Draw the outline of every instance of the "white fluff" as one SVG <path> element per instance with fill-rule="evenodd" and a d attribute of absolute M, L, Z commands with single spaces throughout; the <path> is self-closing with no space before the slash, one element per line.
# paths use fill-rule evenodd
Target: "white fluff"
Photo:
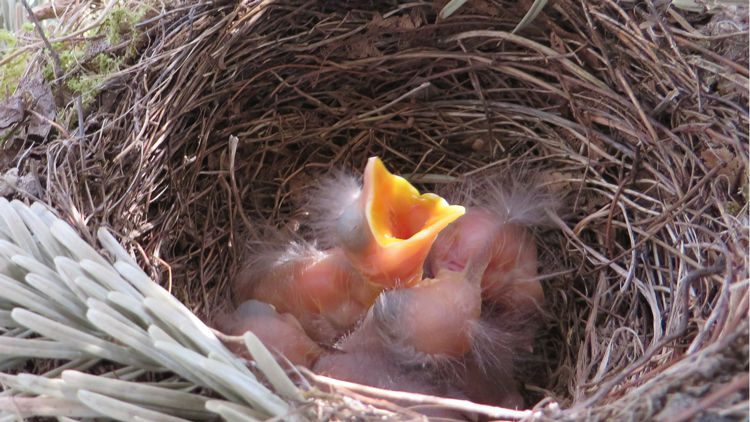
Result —
<path fill-rule="evenodd" d="M 339 170 L 323 176 L 316 182 L 316 186 L 310 190 L 304 207 L 309 215 L 309 224 L 316 242 L 324 249 L 337 246 L 338 242 L 337 236 L 338 230 L 337 225 L 341 216 L 353 203 L 359 199 L 362 191 L 362 185 L 359 178 L 350 173 Z"/>
<path fill-rule="evenodd" d="M 478 207 L 493 212 L 501 222 L 523 225 L 527 227 L 546 226 L 550 224 L 547 211 L 558 212 L 560 201 L 556 196 L 544 190 L 539 186 L 538 177 L 531 171 L 525 169 L 517 170 L 513 175 L 509 169 L 484 173 L 473 176 L 441 193 L 451 203 L 455 203 L 469 207 Z"/>

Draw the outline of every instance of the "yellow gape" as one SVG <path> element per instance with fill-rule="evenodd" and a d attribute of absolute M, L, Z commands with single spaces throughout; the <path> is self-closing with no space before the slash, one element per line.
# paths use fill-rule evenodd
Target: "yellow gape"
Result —
<path fill-rule="evenodd" d="M 450 205 L 442 198 L 434 194 L 422 194 L 404 178 L 390 173 L 379 158 L 373 157 L 368 160 L 364 175 L 364 184 L 359 206 L 364 208 L 367 236 L 371 240 L 359 251 L 349 251 L 349 257 L 369 281 L 387 288 L 410 286 L 421 280 L 424 261 L 435 239 L 442 230 L 465 213 L 464 206 Z"/>

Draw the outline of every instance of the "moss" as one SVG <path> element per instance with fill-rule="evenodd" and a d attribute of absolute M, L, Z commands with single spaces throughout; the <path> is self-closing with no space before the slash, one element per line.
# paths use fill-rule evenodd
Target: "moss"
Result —
<path fill-rule="evenodd" d="M 27 66 L 30 55 L 26 52 L 18 54 L 16 47 L 18 43 L 18 39 L 11 33 L 5 30 L 0 30 L 0 46 L 6 46 L 0 52 L 0 59 L 15 56 L 3 65 L 0 74 L 0 99 L 6 98 L 14 92 Z"/>
<path fill-rule="evenodd" d="M 66 50 L 60 49 L 58 54 L 59 56 L 63 73 L 67 73 L 75 69 L 79 65 L 80 61 L 85 55 L 84 47 L 80 44 L 76 44 Z"/>
<path fill-rule="evenodd" d="M 127 59 L 135 56 L 136 52 L 137 31 L 136 26 L 143 18 L 147 10 L 144 6 L 135 10 L 123 8 L 113 8 L 95 34 L 104 35 L 109 45 L 114 46 L 123 42 L 123 37 L 127 37 L 130 41 L 126 47 L 125 54 L 115 55 L 108 53 L 100 53 L 89 59 L 86 64 L 86 69 L 81 68 L 77 75 L 68 79 L 66 86 L 77 94 L 81 95 L 84 105 L 90 104 L 96 97 L 102 84 L 109 75 L 122 69 Z M 73 66 L 78 65 L 85 53 L 84 47 L 80 44 L 68 49 L 65 58 L 61 55 L 61 59 L 64 70 L 67 73 L 73 70 Z"/>
<path fill-rule="evenodd" d="M 122 8 L 113 8 L 105 20 L 102 28 L 110 45 L 115 45 L 121 43 L 123 34 L 131 34 L 136 32 L 135 25 L 141 20 L 145 13 L 145 8 L 140 8 L 133 10 Z"/>
<path fill-rule="evenodd" d="M 107 77 L 123 68 L 125 61 L 136 55 L 137 30 L 136 26 L 144 17 L 147 9 L 143 7 L 137 9 L 115 8 L 110 11 L 104 20 L 102 25 L 88 32 L 85 39 L 99 39 L 102 35 L 110 46 L 120 45 L 124 40 L 129 40 L 124 52 L 117 55 L 104 52 L 90 57 L 88 52 L 90 46 L 88 41 L 70 40 L 51 44 L 60 60 L 64 86 L 76 96 L 81 94 L 84 104 L 89 104 L 96 98 L 103 83 Z M 23 53 L 4 64 L 0 70 L 0 98 L 4 98 L 15 90 L 28 64 L 30 53 Z M 0 51 L 0 58 L 14 53 L 19 41 L 15 35 L 5 30 L 0 30 Z M 42 68 L 42 74 L 47 83 L 55 81 L 54 67 L 52 58 L 48 56 L 45 64 Z M 21 30 L 28 32 L 35 30 L 33 24 L 27 22 Z"/>
<path fill-rule="evenodd" d="M 68 44 L 56 43 L 53 47 L 58 53 L 63 73 L 66 77 L 65 86 L 76 94 L 84 96 L 84 102 L 88 102 L 94 98 L 98 92 L 98 88 L 108 75 L 121 69 L 124 59 L 107 53 L 100 53 L 91 58 L 87 59 L 86 66 L 81 66 L 86 54 L 84 43 Z M 46 81 L 52 81 L 54 77 L 54 72 L 51 64 L 47 64 L 42 71 Z"/>
<path fill-rule="evenodd" d="M 0 29 L 0 44 L 4 44 L 6 48 L 10 49 L 14 48 L 17 44 L 17 39 L 15 35 L 4 29 Z M 0 50 L 0 57 L 2 57 L 4 51 Z M 6 54 L 10 51 L 6 50 Z"/>
<path fill-rule="evenodd" d="M 128 36 L 129 42 L 123 56 L 126 60 L 135 57 L 137 52 L 136 48 L 139 30 L 135 26 L 143 20 L 147 13 L 148 8 L 143 5 L 133 10 L 121 8 L 114 8 L 110 13 L 97 33 L 100 35 L 105 35 L 110 45 L 117 45 L 123 41 L 123 36 Z"/>
<path fill-rule="evenodd" d="M 3 66 L 2 76 L 0 76 L 0 98 L 7 98 L 16 88 L 27 66 L 28 54 L 21 54 Z"/>
<path fill-rule="evenodd" d="M 105 78 L 103 75 L 91 74 L 87 74 L 66 80 L 66 87 L 75 93 L 81 96 L 81 99 L 84 107 L 90 105 L 95 99 Z"/>
<path fill-rule="evenodd" d="M 107 75 L 119 71 L 123 67 L 124 61 L 124 57 L 117 57 L 110 54 L 102 53 L 95 56 L 92 60 L 92 70 L 98 74 Z"/>

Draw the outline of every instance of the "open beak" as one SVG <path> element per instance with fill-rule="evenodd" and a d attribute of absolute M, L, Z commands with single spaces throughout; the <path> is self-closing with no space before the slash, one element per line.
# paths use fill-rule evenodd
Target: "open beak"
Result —
<path fill-rule="evenodd" d="M 360 206 L 364 207 L 364 216 L 371 235 L 368 243 L 362 252 L 351 256 L 362 272 L 370 281 L 386 288 L 410 286 L 421 280 L 424 261 L 435 239 L 442 230 L 465 213 L 464 206 L 450 205 L 442 197 L 430 193 L 422 194 L 404 178 L 390 173 L 379 158 L 373 157 L 368 160 L 364 175 L 363 189 L 360 199 Z"/>

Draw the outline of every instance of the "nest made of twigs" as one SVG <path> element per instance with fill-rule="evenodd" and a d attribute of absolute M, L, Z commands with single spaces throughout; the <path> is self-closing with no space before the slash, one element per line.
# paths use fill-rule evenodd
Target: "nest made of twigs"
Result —
<path fill-rule="evenodd" d="M 188 2 L 162 9 L 151 5 L 133 32 L 123 34 L 133 49 L 123 69 L 107 78 L 95 102 L 84 107 L 57 97 L 59 109 L 67 107 L 69 124 L 35 142 L 18 135 L 7 166 L 40 175 L 43 198 L 86 235 L 103 224 L 123 236 L 149 273 L 199 316 L 206 317 L 226 303 L 229 281 L 240 266 L 245 244 L 262 227 L 305 228 L 299 201 L 312 180 L 333 166 L 361 170 L 367 157 L 381 155 L 390 167 L 428 190 L 440 190 L 475 174 L 521 167 L 539 174 L 545 188 L 562 197 L 565 209 L 554 229 L 539 234 L 539 243 L 553 276 L 544 281 L 551 319 L 539 337 L 539 377 L 525 386 L 540 408 L 553 401 L 561 405 L 558 417 L 687 419 L 703 411 L 730 418 L 747 414 L 748 74 L 746 8 L 726 7 L 701 14 L 682 13 L 666 4 L 557 0 L 519 34 L 510 33 L 524 12 L 515 2 L 470 2 L 450 19 L 436 21 L 441 4 L 376 2 Z M 86 14 L 70 12 L 59 27 L 70 32 L 90 21 Z"/>

